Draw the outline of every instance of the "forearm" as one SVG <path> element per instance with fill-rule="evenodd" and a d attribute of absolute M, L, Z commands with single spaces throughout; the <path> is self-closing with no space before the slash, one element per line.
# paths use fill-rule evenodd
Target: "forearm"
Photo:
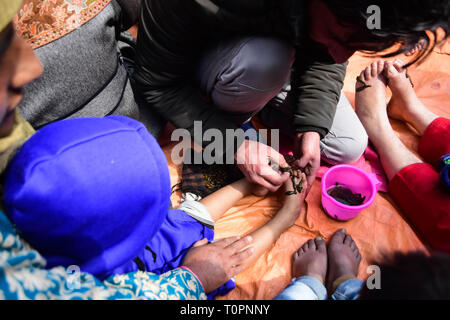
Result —
<path fill-rule="evenodd" d="M 208 210 L 213 220 L 216 221 L 225 213 L 229 210 L 239 201 L 245 197 L 251 194 L 254 187 L 252 184 L 245 179 L 242 179 L 222 188 L 208 196 L 204 198 L 200 201 Z"/>
<path fill-rule="evenodd" d="M 253 255 L 246 259 L 242 264 L 246 268 L 250 267 L 253 264 L 259 259 L 261 255 L 271 248 L 281 235 L 284 232 L 292 226 L 292 215 L 291 213 L 292 209 L 284 206 L 276 213 L 278 214 L 266 224 L 253 232 L 249 234 L 253 240 L 251 245 L 254 249 Z"/>

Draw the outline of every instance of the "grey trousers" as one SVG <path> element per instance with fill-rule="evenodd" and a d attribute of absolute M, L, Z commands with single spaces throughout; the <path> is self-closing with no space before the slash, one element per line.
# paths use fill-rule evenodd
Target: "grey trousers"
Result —
<path fill-rule="evenodd" d="M 274 37 L 241 37 L 226 40 L 211 45 L 200 60 L 195 79 L 203 94 L 209 97 L 215 106 L 225 111 L 238 123 L 244 123 L 258 113 L 263 123 L 271 128 L 276 128 L 288 136 L 293 136 L 295 132 L 291 122 L 294 108 L 290 93 L 290 75 L 295 56 L 295 49 L 288 43 Z M 351 163 L 359 159 L 366 149 L 368 142 L 368 137 L 366 132 L 345 95 L 341 94 L 332 126 L 328 134 L 321 141 L 321 151 L 322 159 L 331 164 Z"/>

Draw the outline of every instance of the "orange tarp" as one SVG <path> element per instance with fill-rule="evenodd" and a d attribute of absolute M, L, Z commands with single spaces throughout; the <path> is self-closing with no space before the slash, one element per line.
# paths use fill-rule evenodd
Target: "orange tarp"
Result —
<path fill-rule="evenodd" d="M 320 192 L 320 183 L 318 179 L 313 186 L 300 216 L 295 225 L 284 233 L 268 251 L 258 259 L 254 265 L 236 277 L 236 289 L 220 299 L 272 299 L 290 283 L 292 277 L 291 270 L 293 253 L 309 239 L 321 235 L 326 241 L 338 228 L 345 228 L 356 241 L 363 258 L 358 276 L 362 280 L 368 277 L 367 269 L 372 259 L 379 257 L 380 253 L 398 251 L 406 252 L 416 250 L 428 250 L 405 220 L 402 214 L 387 194 L 379 193 L 374 204 L 355 219 L 347 222 L 338 222 L 328 218 L 321 207 Z M 410 67 L 409 73 L 414 83 L 417 94 L 427 106 L 439 115 L 450 117 L 450 41 L 442 48 L 436 49 L 426 61 L 417 67 Z M 246 235 L 261 226 L 271 219 L 280 206 L 279 195 L 271 195 L 264 198 L 250 196 L 242 200 L 215 224 L 216 239 L 237 235 Z M 354 102 L 355 77 L 370 63 L 375 60 L 358 53 L 351 58 L 344 87 L 344 92 L 352 103 Z M 392 120 L 393 126 L 403 142 L 413 150 L 417 150 L 418 138 L 405 124 Z M 164 148 L 169 164 L 173 186 L 181 180 L 181 167 L 173 164 L 170 159 L 171 145 Z M 180 198 L 180 193 L 172 196 L 172 205 L 177 208 Z"/>

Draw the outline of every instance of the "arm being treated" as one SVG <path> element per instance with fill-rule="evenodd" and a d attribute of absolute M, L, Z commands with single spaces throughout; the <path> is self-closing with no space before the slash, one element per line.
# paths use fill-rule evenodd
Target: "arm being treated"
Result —
<path fill-rule="evenodd" d="M 233 207 L 236 203 L 252 193 L 253 188 L 254 190 L 254 185 L 249 182 L 244 178 L 222 188 L 208 196 L 204 198 L 200 201 L 208 210 L 213 220 L 216 221 L 225 213 Z"/>

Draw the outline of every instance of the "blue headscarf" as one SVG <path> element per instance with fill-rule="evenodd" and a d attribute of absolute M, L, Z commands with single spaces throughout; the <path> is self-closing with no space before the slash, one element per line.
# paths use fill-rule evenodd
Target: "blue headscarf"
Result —
<path fill-rule="evenodd" d="M 51 124 L 38 131 L 20 150 L 9 165 L 5 179 L 4 201 L 6 212 L 22 236 L 48 260 L 48 267 L 63 265 L 77 265 L 84 271 L 100 276 L 133 258 L 157 232 L 167 215 L 170 198 L 170 178 L 166 158 L 157 142 L 140 122 L 121 116 L 111 116 L 104 118 L 69 119 Z"/>

